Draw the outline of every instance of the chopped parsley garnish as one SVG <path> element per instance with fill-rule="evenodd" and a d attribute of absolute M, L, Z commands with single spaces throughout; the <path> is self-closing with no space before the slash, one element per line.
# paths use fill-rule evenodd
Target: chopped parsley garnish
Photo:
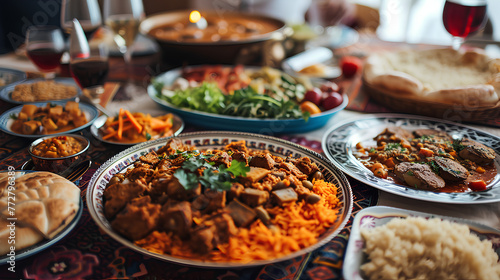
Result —
<path fill-rule="evenodd" d="M 414 176 L 414 174 L 410 169 L 407 173 L 407 175 L 412 176 Z"/>
<path fill-rule="evenodd" d="M 145 136 L 146 138 L 146 140 L 150 140 L 151 138 L 151 133 L 150 135 L 147 131 Z"/>
<path fill-rule="evenodd" d="M 236 181 L 236 177 L 241 176 L 246 176 L 246 173 L 251 170 L 245 163 L 234 160 L 232 160 L 229 168 L 222 165 L 215 167 L 215 163 L 206 160 L 213 156 L 212 154 L 206 155 L 191 152 L 185 152 L 178 154 L 186 158 L 181 167 L 175 171 L 174 176 L 178 179 L 180 184 L 187 190 L 196 188 L 199 183 L 205 187 L 220 191 L 229 190 L 231 187 L 231 183 Z M 202 175 L 199 177 L 197 170 L 203 170 Z"/>
<path fill-rule="evenodd" d="M 387 151 L 400 148 L 401 146 L 401 144 L 399 143 L 388 143 L 385 148 L 384 150 Z"/>
<path fill-rule="evenodd" d="M 376 150 L 375 148 L 371 148 L 369 151 L 369 153 L 373 153 L 377 151 Z"/>
<path fill-rule="evenodd" d="M 461 140 L 454 140 L 452 146 L 455 151 L 459 152 L 465 148 L 465 146 L 461 144 Z"/>
<path fill-rule="evenodd" d="M 16 120 L 18 119 L 18 116 L 15 114 L 13 113 L 9 115 L 10 120 L 11 119 Z"/>
<path fill-rule="evenodd" d="M 430 161 L 428 162 L 424 162 L 429 165 L 434 173 L 439 174 L 440 168 L 436 162 L 434 161 Z"/>

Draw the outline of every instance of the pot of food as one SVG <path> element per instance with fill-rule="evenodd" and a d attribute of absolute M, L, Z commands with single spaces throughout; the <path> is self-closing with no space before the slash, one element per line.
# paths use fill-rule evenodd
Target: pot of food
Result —
<path fill-rule="evenodd" d="M 283 21 L 266 16 L 226 11 L 220 13 L 213 11 L 197 13 L 193 11 L 175 11 L 153 15 L 145 19 L 140 26 L 140 32 L 152 38 L 159 44 L 162 51 L 163 60 L 169 64 L 190 63 L 222 63 L 226 64 L 241 63 L 249 64 L 259 62 L 265 59 L 265 50 L 273 49 L 272 42 L 281 41 L 284 37 L 283 32 L 286 26 Z"/>

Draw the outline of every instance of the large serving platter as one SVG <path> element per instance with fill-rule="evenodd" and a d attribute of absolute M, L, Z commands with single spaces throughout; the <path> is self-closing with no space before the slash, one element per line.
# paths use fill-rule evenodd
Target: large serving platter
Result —
<path fill-rule="evenodd" d="M 96 119 L 95 121 L 90 128 L 91 134 L 97 139 L 102 142 L 110 144 L 126 146 L 129 146 L 137 144 L 142 142 L 128 142 L 126 143 L 113 141 L 105 139 L 103 139 L 103 137 L 102 133 L 99 129 L 106 123 L 108 116 L 104 115 Z M 182 119 L 178 116 L 172 113 L 173 117 L 173 127 L 172 125 L 173 136 L 177 136 L 178 135 L 183 131 L 184 127 L 184 123 Z"/>
<path fill-rule="evenodd" d="M 328 158 L 339 168 L 353 178 L 384 191 L 398 195 L 415 199 L 434 202 L 457 204 L 471 204 L 488 203 L 500 201 L 500 174 L 496 175 L 486 191 L 461 193 L 452 193 L 436 192 L 414 189 L 397 184 L 389 180 L 378 178 L 353 155 L 357 143 L 371 140 L 388 126 L 398 126 L 410 130 L 421 128 L 429 128 L 444 131 L 456 139 L 464 137 L 472 139 L 493 149 L 497 153 L 494 163 L 499 173 L 500 167 L 500 137 L 460 124 L 432 118 L 400 114 L 377 114 L 362 118 L 341 123 L 332 127 L 323 135 L 322 148 Z"/>
<path fill-rule="evenodd" d="M 257 266 L 288 260 L 312 251 L 326 243 L 338 234 L 348 221 L 353 207 L 352 191 L 346 177 L 336 167 L 323 157 L 315 152 L 293 143 L 280 139 L 272 137 L 240 132 L 224 132 L 211 131 L 207 132 L 188 133 L 177 136 L 183 143 L 193 145 L 202 149 L 211 149 L 220 148 L 234 141 L 245 140 L 248 148 L 256 150 L 267 150 L 278 156 L 284 157 L 288 156 L 297 157 L 307 156 L 316 163 L 324 175 L 326 181 L 334 183 L 338 188 L 338 194 L 341 204 L 338 214 L 338 218 L 334 225 L 323 234 L 315 245 L 308 247 L 289 255 L 278 258 L 247 263 L 227 262 L 213 262 L 188 259 L 154 253 L 146 250 L 136 245 L 113 230 L 109 222 L 104 215 L 104 209 L 103 194 L 108 182 L 114 174 L 124 171 L 136 160 L 143 155 L 164 146 L 167 140 L 159 139 L 139 144 L 129 148 L 115 156 L 102 165 L 95 173 L 89 183 L 87 191 L 87 203 L 91 216 L 101 229 L 123 245 L 145 255 L 155 258 L 184 265 L 213 268 L 231 268 Z"/>
<path fill-rule="evenodd" d="M 77 224 L 80 219 L 83 212 L 83 199 L 80 199 L 79 208 L 73 220 L 68 223 L 64 229 L 51 239 L 45 239 L 40 242 L 36 244 L 21 250 L 16 251 L 15 257 L 15 261 L 18 261 L 36 254 L 48 248 L 56 243 L 62 239 L 72 231 Z M 21 170 L 17 170 L 15 176 L 18 177 L 23 175 L 27 173 L 36 172 L 38 171 Z M 10 260 L 10 256 L 5 255 L 0 258 L 0 265 L 6 264 Z M 9 172 L 7 171 L 0 171 L 1 172 Z"/>
<path fill-rule="evenodd" d="M 343 275 L 346 280 L 358 280 L 367 279 L 363 274 L 360 268 L 367 260 L 366 254 L 363 251 L 365 247 L 365 242 L 360 233 L 361 229 L 366 229 L 378 227 L 384 225 L 394 218 L 419 217 L 430 218 L 440 218 L 440 219 L 467 225 L 470 229 L 471 233 L 475 234 L 482 240 L 490 240 L 493 244 L 494 249 L 500 256 L 500 231 L 496 229 L 468 220 L 408 210 L 383 206 L 372 206 L 364 209 L 357 213 L 353 221 L 345 256 L 343 270 Z"/>
<path fill-rule="evenodd" d="M 22 109 L 23 105 L 8 110 L 1 115 L 0 116 L 0 130 L 4 131 L 4 132 L 15 136 L 27 138 L 38 138 L 42 136 L 54 136 L 63 134 L 67 134 L 79 131 L 91 125 L 97 118 L 99 114 L 98 110 L 92 105 L 85 103 L 79 103 L 79 106 L 85 115 L 88 121 L 87 123 L 79 127 L 69 130 L 56 133 L 41 135 L 32 135 L 20 134 L 15 132 L 10 129 L 14 121 L 11 116 L 13 115 L 17 116 Z M 49 102 L 42 102 L 30 103 L 39 107 L 44 107 L 48 103 L 52 103 L 50 104 L 65 106 L 66 102 L 62 101 L 53 101 Z"/>
<path fill-rule="evenodd" d="M 22 84 L 31 84 L 45 80 L 42 78 L 38 78 L 36 79 L 32 79 L 26 80 L 21 82 L 13 83 L 4 87 L 0 91 L 0 99 L 1 99 L 10 103 L 19 104 L 23 104 L 34 103 L 36 102 L 27 102 L 17 101 L 12 99 L 11 95 L 17 85 Z M 76 95 L 63 99 L 59 99 L 55 100 L 55 99 L 44 101 L 35 101 L 38 102 L 43 102 L 64 101 L 73 100 L 82 94 L 80 87 L 76 83 L 73 78 L 65 78 L 57 77 L 53 78 L 54 82 L 71 86 L 75 87 L 77 91 Z"/>
<path fill-rule="evenodd" d="M 310 131 L 324 126 L 332 116 L 347 106 L 348 102 L 347 94 L 343 94 L 343 103 L 336 108 L 311 116 L 306 122 L 303 118 L 297 119 L 288 119 L 284 120 L 270 119 L 247 118 L 243 117 L 228 116 L 198 111 L 185 108 L 179 108 L 158 97 L 154 86 L 150 84 L 147 89 L 149 96 L 159 105 L 168 111 L 176 113 L 184 119 L 188 123 L 210 129 L 230 130 L 235 131 L 253 132 L 261 134 L 270 135 L 289 133 L 301 133 Z M 167 85 L 171 85 L 177 78 L 181 76 L 182 71 L 181 67 L 164 73 L 154 79 Z"/>

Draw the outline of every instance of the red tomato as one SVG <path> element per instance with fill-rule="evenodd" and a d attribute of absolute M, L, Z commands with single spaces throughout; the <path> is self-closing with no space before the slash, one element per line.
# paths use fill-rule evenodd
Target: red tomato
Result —
<path fill-rule="evenodd" d="M 347 78 L 353 77 L 358 71 L 362 66 L 362 62 L 359 58 L 352 56 L 346 56 L 341 59 L 340 63 L 341 71 L 342 69 L 342 74 Z"/>
<path fill-rule="evenodd" d="M 342 95 L 337 92 L 331 92 L 333 93 L 329 93 L 324 99 L 323 98 L 322 105 L 325 110 L 329 110 L 334 108 L 338 106 L 343 103 L 343 99 Z"/>
<path fill-rule="evenodd" d="M 313 88 L 313 89 L 307 91 L 304 96 L 304 101 L 309 101 L 313 103 L 318 106 L 320 105 L 322 98 L 322 94 L 321 90 L 317 88 Z"/>
<path fill-rule="evenodd" d="M 487 189 L 486 184 L 483 180 L 473 180 L 468 183 L 468 186 L 471 190 L 476 191 L 482 191 Z"/>

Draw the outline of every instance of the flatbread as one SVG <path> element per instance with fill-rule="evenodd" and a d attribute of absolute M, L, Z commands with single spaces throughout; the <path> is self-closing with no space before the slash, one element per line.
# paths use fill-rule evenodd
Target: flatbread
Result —
<path fill-rule="evenodd" d="M 64 229 L 74 218 L 80 207 L 80 189 L 68 180 L 58 175 L 48 172 L 33 172 L 20 176 L 16 174 L 15 185 L 15 190 L 8 191 L 9 183 L 8 177 L 3 176 L 0 180 L 0 254 L 5 254 L 9 252 L 11 246 L 15 246 L 16 251 L 20 250 L 33 245 L 45 239 L 51 239 Z M 8 241 L 11 233 L 8 227 L 11 217 L 15 217 L 15 244 L 9 244 Z M 14 209 L 14 214 L 11 215 L 8 203 L 10 201 L 15 203 L 10 205 Z M 15 200 L 9 200 L 9 197 L 15 197 Z"/>
<path fill-rule="evenodd" d="M 364 81 L 371 86 L 384 92 L 395 96 L 412 98 L 416 100 L 428 101 L 445 104 L 458 104 L 470 107 L 489 106 L 495 106 L 500 103 L 500 59 L 491 59 L 483 53 L 478 51 L 470 51 L 462 52 L 449 49 L 433 49 L 422 51 L 406 51 L 375 54 L 369 57 L 365 65 L 363 75 Z"/>

